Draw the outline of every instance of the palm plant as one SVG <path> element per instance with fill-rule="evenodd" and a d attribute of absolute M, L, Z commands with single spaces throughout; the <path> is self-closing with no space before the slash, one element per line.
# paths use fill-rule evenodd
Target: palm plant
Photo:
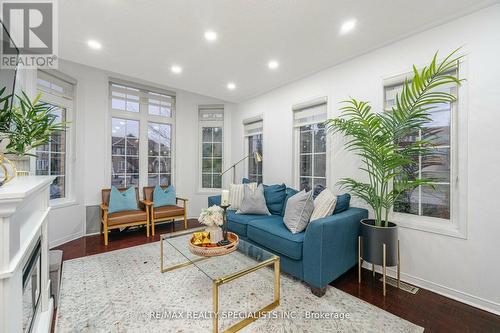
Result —
<path fill-rule="evenodd" d="M 401 93 L 396 95 L 396 101 L 390 112 L 374 113 L 368 102 L 360 101 L 353 98 L 342 102 L 341 114 L 338 118 L 327 120 L 326 125 L 330 133 L 341 133 L 347 136 L 346 149 L 353 152 L 361 158 L 362 164 L 360 168 L 368 174 L 369 182 L 363 182 L 350 178 L 342 178 L 338 184 L 366 202 L 374 211 L 376 226 L 388 226 L 388 215 L 397 199 L 404 193 L 423 185 L 431 185 L 432 179 L 416 179 L 405 171 L 418 166 L 418 156 L 429 154 L 433 149 L 432 137 L 424 138 L 418 137 L 414 140 L 408 140 L 408 137 L 423 130 L 426 124 L 430 123 L 432 109 L 439 103 L 452 103 L 456 98 L 453 94 L 437 91 L 436 88 L 450 83 L 460 85 L 462 81 L 450 72 L 455 71 L 461 57 L 456 56 L 457 49 L 441 61 L 437 61 L 437 52 L 429 65 L 420 70 L 413 66 L 413 78 L 405 80 Z"/>
<path fill-rule="evenodd" d="M 54 132 L 63 131 L 66 127 L 66 122 L 57 122 L 57 116 L 52 112 L 54 108 L 52 105 L 45 103 L 40 100 L 41 96 L 39 93 L 32 101 L 23 91 L 21 96 L 16 96 L 18 104 L 14 105 L 12 110 L 2 109 L 0 113 L 1 127 L 2 136 L 0 139 L 10 139 L 6 147 L 5 154 L 12 154 L 18 156 L 23 156 L 27 155 L 34 156 L 30 151 L 49 142 Z"/>

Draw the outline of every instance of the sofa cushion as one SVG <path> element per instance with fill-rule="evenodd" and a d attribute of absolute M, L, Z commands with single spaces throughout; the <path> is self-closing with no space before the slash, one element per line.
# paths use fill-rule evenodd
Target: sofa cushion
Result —
<path fill-rule="evenodd" d="M 249 221 L 254 220 L 260 220 L 264 219 L 269 218 L 269 215 L 252 215 L 236 214 L 236 210 L 227 210 L 227 215 L 228 227 L 229 231 L 234 232 L 243 237 L 247 237 L 247 225 Z"/>
<path fill-rule="evenodd" d="M 286 195 L 286 184 L 277 184 L 275 185 L 264 185 L 264 194 L 267 206 L 271 214 L 276 215 L 282 215 L 283 207 Z"/>
<path fill-rule="evenodd" d="M 266 205 L 266 200 L 264 194 L 264 188 L 261 183 L 256 189 L 252 189 L 249 184 L 244 184 L 244 194 L 243 199 L 238 210 L 237 209 L 237 214 L 242 214 L 249 215 L 247 214 L 260 215 L 271 215 Z"/>
<path fill-rule="evenodd" d="M 273 215 L 260 220 L 252 220 L 248 222 L 247 233 L 247 237 L 252 241 L 276 252 L 280 254 L 299 261 L 302 257 L 302 248 L 305 232 L 293 234 L 286 227 L 281 216 Z"/>
<path fill-rule="evenodd" d="M 286 194 L 285 198 L 281 215 L 284 216 L 288 199 L 294 195 L 300 191 L 298 191 L 292 188 L 287 187 L 286 190 Z"/>
<path fill-rule="evenodd" d="M 335 208 L 333 212 L 333 214 L 336 214 L 344 211 L 350 208 L 350 201 L 351 197 L 350 194 L 346 193 L 345 194 L 339 195 L 337 196 L 337 200 Z"/>

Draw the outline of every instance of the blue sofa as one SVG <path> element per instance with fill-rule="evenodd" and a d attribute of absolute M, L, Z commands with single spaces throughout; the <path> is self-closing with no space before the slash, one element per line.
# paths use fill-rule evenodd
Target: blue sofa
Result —
<path fill-rule="evenodd" d="M 233 232 L 246 241 L 257 245 L 275 254 L 280 256 L 281 270 L 307 283 L 315 295 L 320 296 L 324 295 L 328 284 L 357 264 L 357 242 L 359 231 L 360 220 L 368 217 L 368 211 L 364 209 L 349 207 L 350 195 L 345 195 L 342 203 L 338 203 L 333 215 L 316 220 L 308 225 L 305 231 L 293 235 L 284 224 L 283 217 L 287 199 L 297 191 L 287 188 L 286 196 L 275 196 L 269 200 L 265 192 L 268 207 L 273 215 L 248 215 L 236 214 L 234 210 L 228 210 L 228 230 Z M 213 196 L 208 198 L 208 206 L 220 205 L 220 196 Z M 280 207 L 278 199 L 283 199 Z"/>

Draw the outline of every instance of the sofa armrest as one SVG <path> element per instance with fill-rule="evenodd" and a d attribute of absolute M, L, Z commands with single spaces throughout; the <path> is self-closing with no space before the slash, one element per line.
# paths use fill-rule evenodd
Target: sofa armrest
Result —
<path fill-rule="evenodd" d="M 344 273 L 357 263 L 357 245 L 360 227 L 360 220 L 368 217 L 368 211 L 364 209 L 352 207 L 346 211 L 313 221 L 308 226 L 305 233 L 303 248 L 303 263 L 304 281 L 313 287 L 322 288 L 326 287 L 329 283 Z"/>
<path fill-rule="evenodd" d="M 210 207 L 214 205 L 220 206 L 221 200 L 221 195 L 217 195 L 215 196 L 209 196 L 208 199 L 208 207 Z"/>

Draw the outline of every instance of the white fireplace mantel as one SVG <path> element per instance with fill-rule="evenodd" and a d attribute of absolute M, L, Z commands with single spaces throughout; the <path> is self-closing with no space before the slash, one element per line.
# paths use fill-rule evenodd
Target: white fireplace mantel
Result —
<path fill-rule="evenodd" d="M 50 295 L 50 290 L 48 252 L 48 226 L 49 200 L 49 189 L 54 177 L 50 176 L 28 176 L 26 177 L 17 177 L 10 182 L 0 187 L 0 333 L 22 332 L 22 288 L 22 273 L 31 253 L 39 240 L 41 240 L 41 277 L 40 300 L 32 327 L 32 332 L 47 332 L 50 328 L 51 315 L 53 310 Z"/>

